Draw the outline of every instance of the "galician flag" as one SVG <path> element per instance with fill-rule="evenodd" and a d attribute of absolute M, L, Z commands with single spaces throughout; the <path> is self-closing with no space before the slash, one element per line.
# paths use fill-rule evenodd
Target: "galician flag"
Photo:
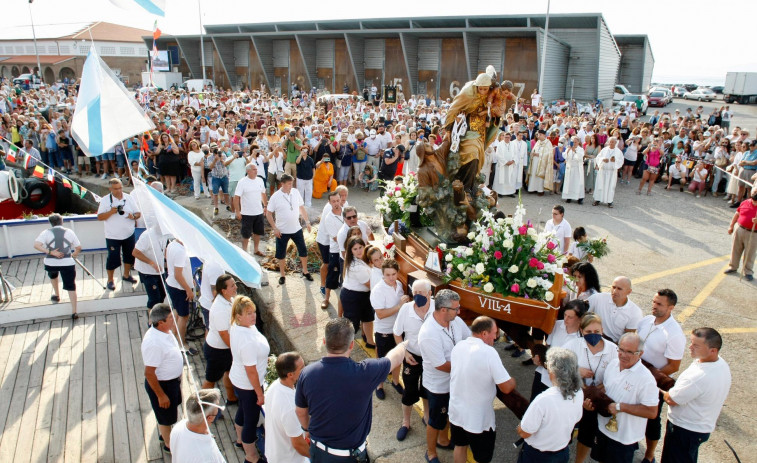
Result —
<path fill-rule="evenodd" d="M 166 0 L 110 0 L 111 3 L 120 8 L 131 11 L 136 11 L 145 12 L 159 16 L 165 16 L 166 4 Z"/>

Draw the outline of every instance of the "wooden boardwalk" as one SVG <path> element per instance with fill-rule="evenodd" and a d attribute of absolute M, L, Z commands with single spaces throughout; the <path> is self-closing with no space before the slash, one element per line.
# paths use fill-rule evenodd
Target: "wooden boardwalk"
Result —
<path fill-rule="evenodd" d="M 144 370 L 140 347 L 142 338 L 147 328 L 147 313 L 146 308 L 114 314 L 84 316 L 76 320 L 55 320 L 0 328 L 0 462 L 118 462 L 171 461 L 171 457 L 159 447 L 157 426 L 144 386 Z M 225 419 L 210 427 L 228 462 L 244 462 L 243 452 L 234 447 L 235 435 L 233 421 L 236 405 L 224 410 Z M 189 393 L 189 374 L 199 386 L 198 377 L 204 376 L 204 360 L 200 356 L 190 357 L 191 373 L 185 368 L 182 385 L 185 400 Z M 193 342 L 193 346 L 202 353 L 200 342 Z"/>

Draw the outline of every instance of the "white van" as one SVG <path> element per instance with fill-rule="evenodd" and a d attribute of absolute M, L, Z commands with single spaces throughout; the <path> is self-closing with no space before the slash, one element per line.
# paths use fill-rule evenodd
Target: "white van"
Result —
<path fill-rule="evenodd" d="M 209 86 L 214 92 L 215 88 L 214 83 L 211 79 L 205 79 L 203 85 L 203 79 L 190 79 L 185 81 L 181 86 L 190 92 L 202 92 L 205 86 Z"/>

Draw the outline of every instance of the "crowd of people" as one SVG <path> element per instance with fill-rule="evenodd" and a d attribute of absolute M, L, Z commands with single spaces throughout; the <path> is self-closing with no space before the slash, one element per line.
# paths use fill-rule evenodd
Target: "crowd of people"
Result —
<path fill-rule="evenodd" d="M 65 172 L 113 177 L 98 210 L 108 241 L 108 289 L 114 289 L 115 271 L 123 266 L 121 280 L 134 284 L 132 266 L 146 288 L 151 327 L 142 342 L 146 389 L 157 418 L 163 448 L 186 461 L 224 461 L 207 426 L 222 415 L 223 407 L 235 407 L 236 444 L 247 461 L 363 462 L 367 459 L 366 440 L 372 425 L 372 396 L 384 400 L 386 377 L 403 404 L 395 439 L 403 441 L 411 431 L 411 408 L 421 399 L 427 462 L 437 463 L 440 450 L 452 450 L 455 463 L 465 462 L 468 447 L 480 463 L 492 460 L 496 442 L 493 397 L 517 393 L 518 387 L 493 347 L 501 332 L 494 320 L 481 316 L 467 326 L 459 316 L 460 297 L 451 290 L 434 291 L 430 280 L 419 279 L 406 289 L 398 279 L 399 265 L 371 243 L 375 238 L 348 200 L 349 188 L 375 189 L 378 181 L 413 172 L 419 161 L 414 149 L 419 139 L 438 147 L 449 136 L 441 126 L 451 102 L 399 94 L 397 105 L 354 98 L 319 102 L 313 93 L 290 98 L 255 91 L 196 94 L 163 90 L 142 101 L 157 130 L 126 141 L 101 157 L 86 158 L 68 131 L 77 87 L 57 84 L 45 90 L 17 91 L 4 84 L 1 107 L 3 143 L 21 146 L 34 158 Z M 667 390 L 659 382 L 679 372 L 688 338 L 671 315 L 678 301 L 674 291 L 662 288 L 652 299 L 652 315 L 645 317 L 630 299 L 631 281 L 617 276 L 609 293 L 601 292 L 598 274 L 589 261 L 572 268 L 578 289 L 563 302 L 563 314 L 549 337 L 533 332 L 528 345 L 509 344 L 517 357 L 528 347 L 536 367 L 530 402 L 516 431 L 523 440 L 519 462 L 567 462 L 573 431 L 578 429 L 576 462 L 591 456 L 602 462 L 631 462 L 640 440 L 647 439 L 644 461 L 653 462 L 656 445 L 663 438 L 660 411 L 666 402 L 669 408 L 661 462 L 696 461 L 698 447 L 712 432 L 730 386 L 730 371 L 719 353 L 723 341 L 715 329 L 700 327 L 689 335 L 691 364 Z M 485 184 L 501 196 L 522 192 L 559 195 L 567 202 L 582 202 L 591 193 L 594 204 L 613 206 L 616 187 L 640 178 L 636 194 L 652 194 L 656 182 L 696 194 L 723 194 L 737 210 L 728 233 L 734 234 L 734 257 L 727 272 L 737 271 L 743 256 L 745 274 L 751 278 L 756 245 L 751 242 L 757 208 L 757 193 L 747 187 L 757 173 L 757 142 L 746 130 L 702 117 L 701 112 L 656 114 L 643 123 L 634 110 L 545 105 L 536 90 L 529 101 L 517 102 L 502 119 L 501 132 L 480 169 Z M 211 262 L 204 262 L 199 302 L 208 328 L 203 350 L 206 365 L 204 387 L 186 399 L 187 419 L 178 423 L 183 355 L 198 355 L 186 342 L 187 322 L 194 298 L 191 264 L 183 243 L 150 228 L 136 240 L 133 226 L 141 215 L 118 178 L 128 178 L 127 171 L 161 180 L 155 186 L 174 198 L 186 179 L 196 200 L 210 196 L 216 216 L 223 205 L 241 224 L 241 243 L 246 251 L 252 236 L 256 255 L 267 224 L 273 230 L 280 267 L 279 285 L 286 284 L 285 251 L 290 240 L 296 245 L 304 279 L 312 282 L 302 228 L 311 229 L 308 211 L 313 199 L 328 199 L 321 213 L 317 239 L 321 255 L 320 286 L 325 310 L 338 291 L 337 316 L 325 325 L 325 358 L 306 366 L 297 352 L 281 353 L 274 364 L 278 380 L 264 389 L 270 349 L 266 336 L 258 330 L 255 303 L 236 293 L 235 279 Z M 68 259 L 78 243 L 63 230 L 38 237 L 51 259 Z M 563 252 L 577 252 L 561 205 L 556 205 L 550 226 Z M 379 358 L 357 363 L 350 359 L 357 332 Z M 266 438 L 264 456 L 256 445 L 259 416 L 264 407 Z M 219 380 L 225 385 L 226 403 L 214 388 Z M 66 252 L 50 246 L 65 238 L 69 244 Z M 47 269 L 57 289 L 57 271 Z"/>

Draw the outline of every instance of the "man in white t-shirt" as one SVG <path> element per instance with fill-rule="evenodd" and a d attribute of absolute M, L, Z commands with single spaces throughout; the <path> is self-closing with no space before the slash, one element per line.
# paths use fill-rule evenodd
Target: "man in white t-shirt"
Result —
<path fill-rule="evenodd" d="M 130 275 L 131 268 L 134 263 L 134 257 L 132 253 L 135 245 L 135 229 L 136 221 L 141 215 L 134 200 L 130 195 L 123 192 L 123 184 L 118 178 L 109 179 L 110 193 L 101 199 L 97 213 L 97 219 L 104 222 L 104 233 L 108 254 L 106 264 L 106 270 L 108 278 L 107 286 L 110 291 L 115 290 L 114 275 L 115 269 L 121 266 L 121 254 L 124 266 L 122 280 L 135 284 L 136 280 Z"/>
<path fill-rule="evenodd" d="M 715 329 L 705 327 L 692 330 L 690 352 L 694 361 L 679 377 L 674 387 L 667 392 L 663 392 L 663 400 L 669 405 L 665 439 L 662 452 L 661 463 L 685 461 L 696 462 L 698 457 L 698 448 L 715 429 L 716 423 L 731 386 L 731 374 L 728 364 L 718 355 L 722 345 L 722 337 Z"/>
<path fill-rule="evenodd" d="M 60 302 L 59 281 L 59 274 L 63 282 L 63 289 L 67 291 L 72 308 L 72 319 L 77 319 L 77 299 L 75 279 L 76 275 L 75 259 L 81 252 L 82 248 L 78 238 L 72 230 L 63 227 L 63 218 L 58 214 L 52 214 L 49 218 L 49 222 L 52 227 L 41 232 L 36 239 L 34 245 L 35 249 L 46 254 L 44 265 L 53 286 L 53 295 L 50 299 L 54 302 Z"/>
<path fill-rule="evenodd" d="M 221 398 L 220 392 L 216 389 L 202 389 L 195 394 L 191 394 L 185 402 L 186 418 L 175 425 L 170 434 L 172 461 L 187 463 L 227 463 L 221 453 L 215 440 L 209 431 L 208 424 L 214 421 L 217 415 L 223 411 L 220 406 Z"/>
<path fill-rule="evenodd" d="M 265 452 L 268 463 L 307 463 L 309 459 L 309 444 L 296 414 L 295 397 L 295 386 L 304 366 L 304 361 L 298 352 L 288 352 L 278 355 L 275 366 L 279 378 L 271 384 L 265 394 L 265 416 L 266 447 Z"/>
<path fill-rule="evenodd" d="M 570 246 L 570 242 L 572 237 L 572 229 L 569 223 L 564 218 L 565 210 L 563 206 L 558 204 L 553 207 L 552 212 L 552 219 L 550 219 L 546 222 L 544 231 L 548 233 L 552 231 L 559 247 L 560 253 L 567 253 Z"/>
<path fill-rule="evenodd" d="M 192 271 L 190 258 L 182 242 L 176 239 L 170 242 L 166 248 L 166 265 L 168 276 L 166 279 L 166 289 L 172 305 L 178 316 L 177 326 L 177 330 L 182 346 L 186 346 L 185 338 L 191 304 L 194 299 Z M 195 355 L 199 352 L 192 347 L 187 350 L 188 355 Z"/>
<path fill-rule="evenodd" d="M 677 156 L 674 164 L 670 165 L 668 169 L 669 177 L 667 188 L 665 189 L 670 190 L 672 186 L 676 184 L 680 185 L 679 190 L 683 191 L 686 184 L 686 179 L 688 171 L 686 167 L 681 161 L 681 157 Z"/>
<path fill-rule="evenodd" d="M 346 238 L 350 228 L 354 226 L 360 226 L 362 238 L 366 245 L 375 239 L 370 226 L 364 221 L 358 219 L 358 214 L 356 208 L 353 206 L 343 206 L 342 213 L 345 222 L 338 232 L 337 237 L 337 241 L 341 258 L 343 259 L 346 251 L 345 248 Z"/>
<path fill-rule="evenodd" d="M 672 375 L 679 371 L 686 344 L 686 338 L 679 323 L 671 316 L 677 302 L 677 294 L 670 289 L 661 289 L 654 295 L 652 303 L 652 314 L 643 318 L 639 323 L 637 332 L 643 341 L 645 346 L 641 359 L 668 376 Z M 662 393 L 660 397 L 656 418 L 648 420 L 645 434 L 646 442 L 645 460 L 651 462 L 654 458 L 654 453 L 661 436 L 662 427 L 661 423 Z"/>
<path fill-rule="evenodd" d="M 454 455 L 456 461 L 465 462 L 469 445 L 475 461 L 479 463 L 487 463 L 492 460 L 496 437 L 496 426 L 493 403 L 497 387 L 504 395 L 513 391 L 516 385 L 504 367 L 496 350 L 492 347 L 499 330 L 492 318 L 481 316 L 475 319 L 471 325 L 471 336 L 455 345 L 451 353 L 449 416 L 452 442 L 455 446 Z"/>
<path fill-rule="evenodd" d="M 256 164 L 250 162 L 246 167 L 246 176 L 239 181 L 236 187 L 234 199 L 234 209 L 236 212 L 236 218 L 241 221 L 242 249 L 248 252 L 249 237 L 253 236 L 254 254 L 262 257 L 266 256 L 259 249 L 260 239 L 264 232 L 264 209 L 267 205 L 267 196 L 265 192 L 265 186 L 262 180 L 258 175 L 258 170 Z"/>
<path fill-rule="evenodd" d="M 590 306 L 589 312 L 597 313 L 601 318 L 604 335 L 616 343 L 625 332 L 635 332 L 642 317 L 641 309 L 628 298 L 632 291 L 630 279 L 624 276 L 618 276 L 613 282 L 610 293 L 596 293 L 589 297 L 588 301 Z"/>
<path fill-rule="evenodd" d="M 147 295 L 147 308 L 150 309 L 156 304 L 164 301 L 166 295 L 162 280 L 165 269 L 165 251 L 168 241 L 167 237 L 162 234 L 159 226 L 155 224 L 143 232 L 137 241 L 132 253 L 135 259 L 134 268 L 138 273 Z"/>
<path fill-rule="evenodd" d="M 285 284 L 286 266 L 286 249 L 290 239 L 295 243 L 301 263 L 303 277 L 312 282 L 313 278 L 307 267 L 307 249 L 302 228 L 300 224 L 300 216 L 305 221 L 309 233 L 312 229 L 303 200 L 298 190 L 293 189 L 293 177 L 284 173 L 281 178 L 281 187 L 271 197 L 266 208 L 266 217 L 276 236 L 276 250 L 275 257 L 278 261 L 280 273 L 279 285 Z"/>

